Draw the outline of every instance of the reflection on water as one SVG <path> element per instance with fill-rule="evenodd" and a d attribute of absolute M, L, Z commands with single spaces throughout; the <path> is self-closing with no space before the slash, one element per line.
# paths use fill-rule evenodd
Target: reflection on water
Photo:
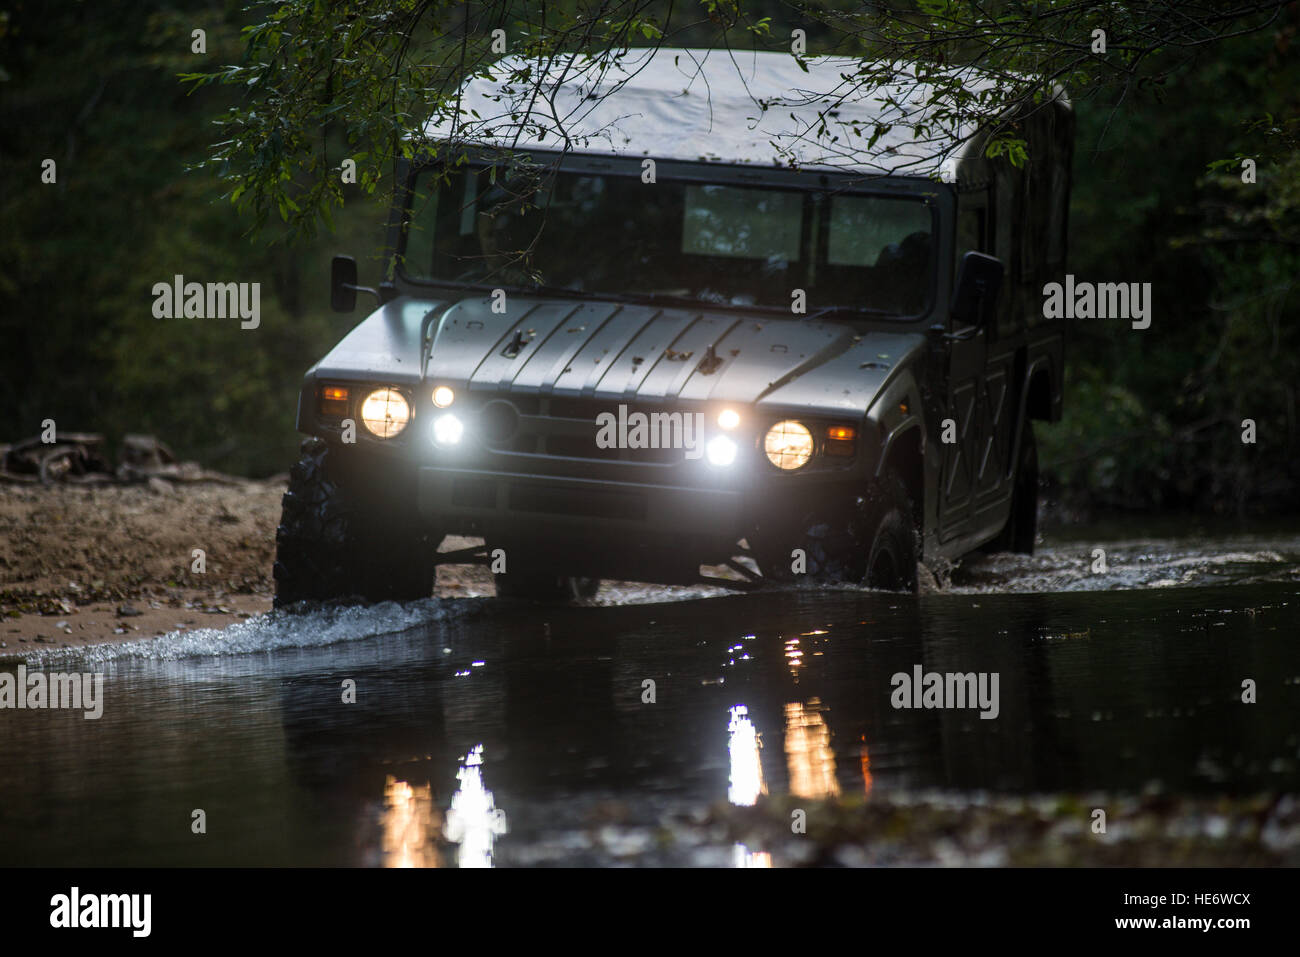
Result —
<path fill-rule="evenodd" d="M 832 798 L 840 795 L 830 731 L 824 717 L 825 708 L 817 697 L 812 697 L 806 702 L 795 701 L 785 704 L 785 746 L 788 774 L 788 790 L 791 795 L 812 800 Z M 768 793 L 762 770 L 760 736 L 744 704 L 730 708 L 728 749 L 730 758 L 729 801 L 737 806 L 753 806 L 760 795 Z M 738 843 L 733 846 L 733 864 L 737 867 L 772 867 L 771 853 L 750 850 L 746 845 Z M 861 753 L 866 787 L 870 789 L 867 751 L 864 743 Z"/>
<path fill-rule="evenodd" d="M 753 806 L 759 797 L 767 793 L 761 766 L 761 741 L 744 705 L 730 707 L 729 737 L 730 773 L 729 801 L 739 806 Z M 733 845 L 733 867 L 771 868 L 772 864 L 770 853 L 751 851 L 743 842 Z"/>
<path fill-rule="evenodd" d="M 823 708 L 819 699 L 813 696 L 807 703 L 791 702 L 785 705 L 786 730 L 785 745 L 789 775 L 790 794 L 811 799 L 821 799 L 839 796 L 840 788 L 836 775 L 835 758 L 830 746 L 830 732 L 822 713 Z"/>
<path fill-rule="evenodd" d="M 104 716 L 95 723 L 58 711 L 8 711 L 0 716 L 0 865 L 384 865 L 396 867 L 648 863 L 761 866 L 786 863 L 802 838 L 718 837 L 709 816 L 725 794 L 739 820 L 763 819 L 764 794 L 789 799 L 816 823 L 815 801 L 840 796 L 869 807 L 936 790 L 978 803 L 991 795 L 1257 795 L 1300 790 L 1300 584 L 1279 582 L 1205 589 L 1036 594 L 902 596 L 843 590 L 767 593 L 652 606 L 544 609 L 506 605 L 473 618 L 452 614 L 405 632 L 321 646 L 285 647 L 287 625 L 263 654 L 215 653 L 175 660 L 104 660 Z M 1000 674 L 1000 717 L 985 721 L 969 709 L 893 709 L 891 675 L 919 666 L 930 672 Z M 199 839 L 189 831 L 188 809 L 199 807 L 223 823 L 222 840 Z M 357 704 L 340 705 L 339 682 L 356 680 Z M 1241 702 L 1242 679 L 1258 682 L 1258 704 Z M 647 677 L 659 683 L 658 703 L 641 699 Z"/>
<path fill-rule="evenodd" d="M 494 866 L 493 849 L 496 838 L 509 832 L 504 810 L 495 806 L 494 795 L 483 783 L 483 744 L 478 744 L 460 759 L 456 774 L 459 783 L 444 817 L 436 805 L 430 783 L 416 787 L 391 775 L 386 778 L 381 819 L 383 866 L 393 868 L 429 868 L 441 866 L 437 840 L 439 835 L 457 846 L 456 865 L 463 868 L 490 868 Z"/>
<path fill-rule="evenodd" d="M 383 866 L 391 868 L 430 868 L 439 866 L 438 854 L 433 842 L 439 815 L 433 804 L 430 784 L 416 788 L 389 775 L 386 779 L 382 820 L 382 840 Z"/>
<path fill-rule="evenodd" d="M 772 868 L 772 863 L 771 853 L 750 851 L 743 843 L 736 843 L 734 849 L 733 866 L 737 868 Z"/>
<path fill-rule="evenodd" d="M 797 669 L 803 665 L 803 655 L 798 636 L 785 641 L 785 654 L 787 662 L 792 674 L 796 677 L 798 673 Z"/>
<path fill-rule="evenodd" d="M 457 772 L 457 777 L 461 785 L 454 795 L 446 819 L 444 834 L 448 840 L 459 845 L 457 857 L 458 865 L 463 868 L 489 868 L 493 866 L 493 845 L 497 836 L 508 833 L 505 811 L 495 807 L 492 792 L 485 788 L 482 777 L 483 745 L 479 744 L 468 753 Z"/>
<path fill-rule="evenodd" d="M 764 780 L 760 755 L 761 741 L 744 705 L 737 705 L 730 709 L 729 737 L 730 779 L 728 798 L 730 802 L 739 806 L 753 806 L 760 795 L 768 793 Z"/>

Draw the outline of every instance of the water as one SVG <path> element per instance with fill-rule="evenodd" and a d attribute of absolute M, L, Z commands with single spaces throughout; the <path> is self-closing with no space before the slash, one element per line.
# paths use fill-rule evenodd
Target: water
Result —
<path fill-rule="evenodd" d="M 941 590 L 917 597 L 843 589 L 726 594 L 714 589 L 607 588 L 589 607 L 537 608 L 475 598 L 265 616 L 224 629 L 28 658 L 28 668 L 104 672 L 104 715 L 94 722 L 75 711 L 0 711 L 0 865 L 352 864 L 406 866 L 651 863 L 728 865 L 771 862 L 764 847 L 743 845 L 719 824 L 726 811 L 781 799 L 869 807 L 931 794 L 968 804 L 1034 795 L 1233 797 L 1296 791 L 1300 778 L 1300 537 L 1270 532 L 1132 541 L 1092 528 L 1086 535 L 1057 539 L 1033 558 L 999 557 L 966 562 Z M 981 719 L 979 709 L 893 708 L 894 675 L 922 672 L 998 674 L 997 718 Z M 1106 549 L 1107 572 L 1094 572 L 1093 548 Z M 1256 704 L 1241 702 L 1246 680 L 1256 682 Z M 206 834 L 192 833 L 198 808 L 206 818 Z"/>

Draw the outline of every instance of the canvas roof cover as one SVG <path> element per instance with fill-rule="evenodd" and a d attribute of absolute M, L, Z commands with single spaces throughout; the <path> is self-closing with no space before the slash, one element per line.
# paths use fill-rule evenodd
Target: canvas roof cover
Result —
<path fill-rule="evenodd" d="M 806 72 L 793 55 L 784 53 L 650 48 L 628 50 L 620 60 L 603 62 L 583 56 L 563 55 L 554 60 L 535 96 L 537 61 L 508 56 L 489 67 L 491 78 L 473 78 L 463 87 L 459 115 L 431 122 L 425 130 L 431 138 L 526 150 L 570 150 L 576 152 L 767 166 L 833 169 L 858 173 L 930 176 L 955 175 L 964 140 L 976 129 L 970 122 L 938 121 L 927 103 L 936 88 L 930 83 L 917 83 L 909 65 L 890 71 L 897 83 L 864 86 L 857 57 L 805 57 Z M 989 90 L 992 82 L 974 69 L 952 71 L 969 91 Z M 891 126 L 869 150 L 866 146 L 878 123 Z"/>

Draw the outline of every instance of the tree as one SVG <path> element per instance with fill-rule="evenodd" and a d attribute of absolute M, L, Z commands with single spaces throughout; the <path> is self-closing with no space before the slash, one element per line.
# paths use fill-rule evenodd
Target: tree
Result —
<path fill-rule="evenodd" d="M 515 58 L 512 78 L 534 99 L 545 96 L 542 77 L 579 71 L 599 77 L 635 46 L 690 44 L 718 49 L 784 49 L 797 58 L 823 51 L 860 57 L 859 69 L 832 90 L 813 91 L 829 100 L 827 111 L 862 87 L 873 89 L 901 81 L 925 85 L 936 123 L 958 118 L 993 128 L 985 151 L 1023 163 L 1026 147 L 1010 118 L 1064 86 L 1076 98 L 1106 97 L 1118 110 L 1136 91 L 1155 90 L 1219 43 L 1274 26 L 1286 6 L 1281 0 L 1199 2 L 1071 0 L 1029 3 L 970 0 L 921 0 L 873 5 L 839 2 L 747 3 L 742 0 L 576 0 L 542 4 L 492 0 L 358 0 L 337 4 L 292 0 L 254 5 L 266 18 L 244 30 L 245 62 L 216 71 L 182 74 L 191 90 L 213 83 L 238 85 L 246 98 L 217 121 L 222 132 L 207 163 L 227 185 L 229 198 L 263 222 L 273 212 L 290 224 L 292 236 L 309 235 L 343 202 L 342 160 L 354 160 L 359 183 L 373 193 L 397 156 L 454 154 L 424 135 L 429 121 L 456 129 L 459 140 L 471 140 L 490 125 L 536 122 L 529 112 L 509 118 L 462 114 L 458 94 L 465 80 L 484 75 L 507 54 Z M 868 150 L 882 131 L 877 127 L 842 148 Z M 966 68 L 979 70 L 989 83 L 971 85 Z"/>

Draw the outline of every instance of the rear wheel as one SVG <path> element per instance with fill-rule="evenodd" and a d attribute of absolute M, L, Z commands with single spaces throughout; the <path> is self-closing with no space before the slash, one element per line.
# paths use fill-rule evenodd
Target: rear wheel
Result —
<path fill-rule="evenodd" d="M 281 522 L 277 532 L 277 553 L 273 572 L 276 585 L 275 607 L 283 607 L 299 601 L 357 597 L 370 602 L 390 600 L 403 601 L 429 597 L 432 593 L 436 551 L 441 537 L 429 533 L 413 521 L 401 497 L 377 499 L 350 487 L 336 450 L 320 439 L 310 439 L 303 443 L 304 457 L 292 468 L 288 489 L 283 497 Z"/>

